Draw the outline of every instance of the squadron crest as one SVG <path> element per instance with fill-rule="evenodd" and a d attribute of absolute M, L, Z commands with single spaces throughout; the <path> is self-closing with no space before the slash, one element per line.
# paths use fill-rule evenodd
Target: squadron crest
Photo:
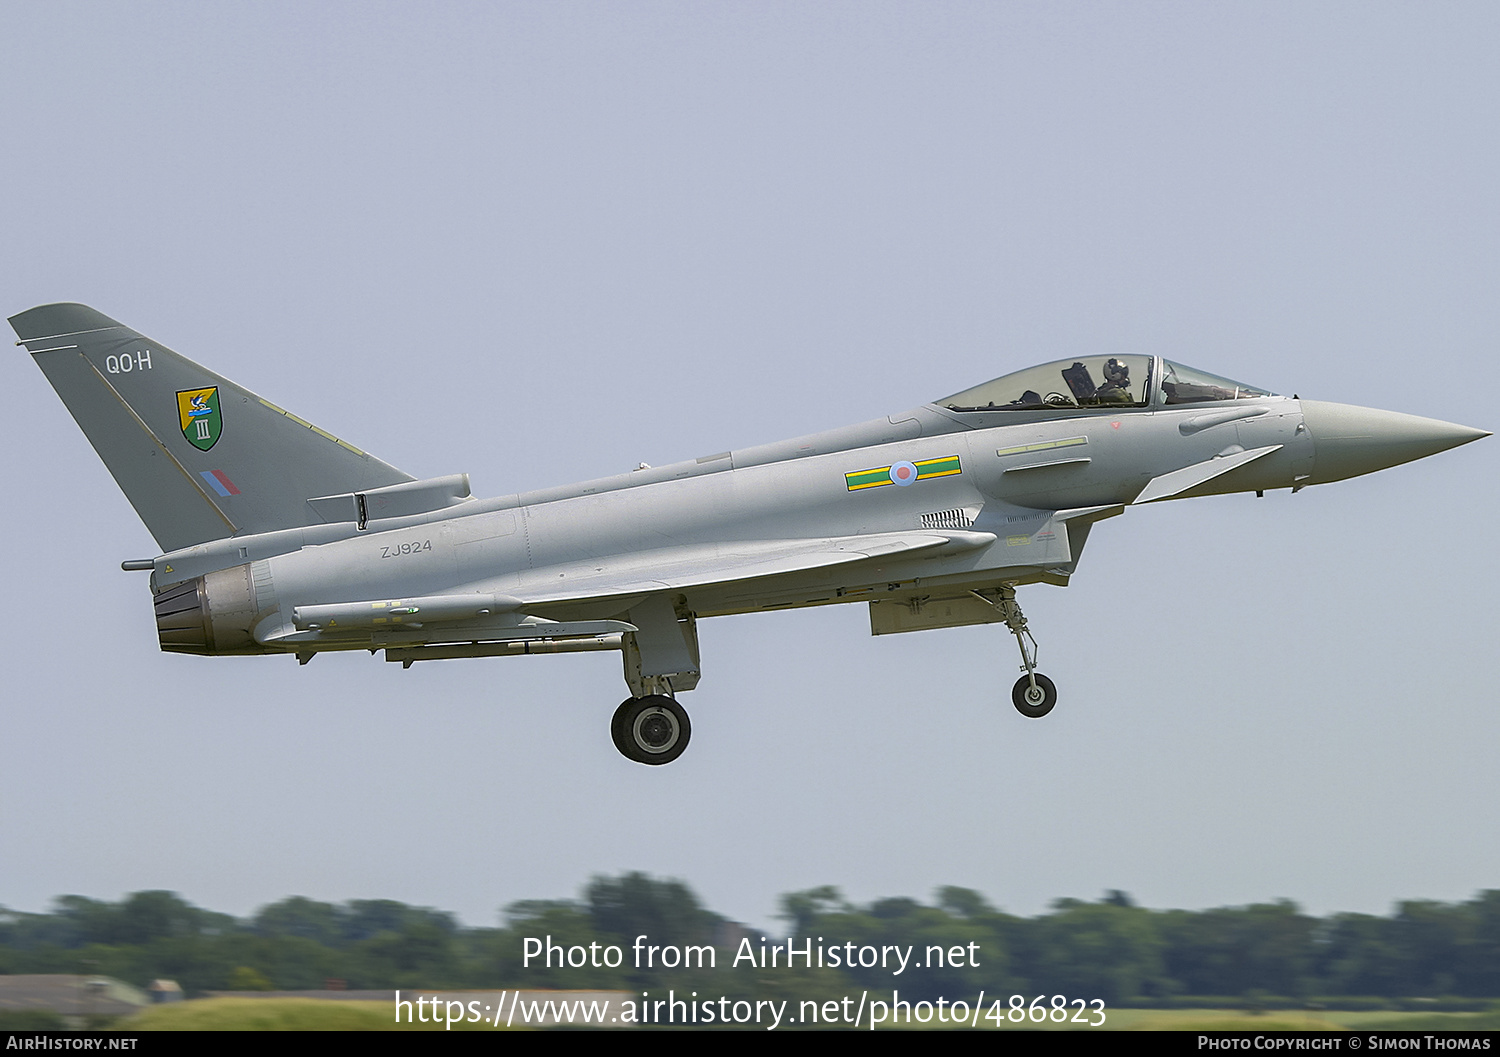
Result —
<path fill-rule="evenodd" d="M 200 389 L 176 392 L 181 430 L 184 436 L 195 448 L 206 452 L 214 446 L 222 434 L 223 424 L 219 401 L 218 386 Z"/>

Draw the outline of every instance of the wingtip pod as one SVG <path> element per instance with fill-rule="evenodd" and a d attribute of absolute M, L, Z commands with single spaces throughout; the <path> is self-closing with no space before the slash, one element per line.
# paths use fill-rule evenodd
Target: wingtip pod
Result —
<path fill-rule="evenodd" d="M 38 306 L 13 316 L 8 319 L 21 344 L 74 334 L 123 327 L 119 322 L 86 305 L 64 302 Z"/>

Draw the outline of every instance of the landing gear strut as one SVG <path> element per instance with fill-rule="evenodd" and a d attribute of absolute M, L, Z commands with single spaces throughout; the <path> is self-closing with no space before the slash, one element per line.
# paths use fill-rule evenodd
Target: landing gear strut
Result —
<path fill-rule="evenodd" d="M 672 698 L 662 694 L 650 694 L 640 697 L 632 697 L 623 702 L 615 712 L 611 722 L 611 733 L 616 749 L 629 760 L 648 765 L 660 765 L 672 762 L 682 754 L 690 740 L 691 728 L 687 712 Z"/>
<path fill-rule="evenodd" d="M 1007 584 L 999 588 L 999 602 L 984 598 L 999 609 L 1005 624 L 1016 638 L 1026 673 L 1013 687 L 1012 696 L 1013 704 L 1022 715 L 1031 718 L 1041 718 L 1053 710 L 1057 700 L 1056 687 L 1050 679 L 1036 671 L 1037 645 L 1027 626 L 1027 622 L 1016 600 L 1014 586 Z"/>

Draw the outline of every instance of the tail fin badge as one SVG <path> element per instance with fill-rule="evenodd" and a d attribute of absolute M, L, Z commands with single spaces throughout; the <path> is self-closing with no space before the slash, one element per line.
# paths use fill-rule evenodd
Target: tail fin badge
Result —
<path fill-rule="evenodd" d="M 177 392 L 176 396 L 182 433 L 186 440 L 199 450 L 206 452 L 214 446 L 222 434 L 223 424 L 219 403 L 218 386 L 201 389 Z"/>

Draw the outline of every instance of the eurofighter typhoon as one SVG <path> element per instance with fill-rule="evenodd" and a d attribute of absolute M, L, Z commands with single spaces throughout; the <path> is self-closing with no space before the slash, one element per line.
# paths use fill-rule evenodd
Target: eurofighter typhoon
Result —
<path fill-rule="evenodd" d="M 1483 430 L 1387 411 L 1280 396 L 1153 355 L 1091 355 L 1031 367 L 889 417 L 804 437 L 575 484 L 486 500 L 472 498 L 465 473 L 421 481 L 80 303 L 52 304 L 14 315 L 10 322 L 164 552 L 122 567 L 149 572 L 162 650 L 201 655 L 290 654 L 303 664 L 324 650 L 370 650 L 397 662 L 605 650 L 620 651 L 630 696 L 613 714 L 610 733 L 621 754 L 641 764 L 668 764 L 688 746 L 691 723 L 676 697 L 701 679 L 697 622 L 702 617 L 851 602 L 867 603 L 874 635 L 1001 622 L 1018 641 L 1023 672 L 1011 695 L 1021 715 L 1039 719 L 1057 703 L 1056 687 L 1036 669 L 1036 646 L 1015 596 L 1020 585 L 1068 583 L 1093 525 L 1134 505 L 1210 494 L 1304 488 L 1419 459 L 1488 435 Z"/>

